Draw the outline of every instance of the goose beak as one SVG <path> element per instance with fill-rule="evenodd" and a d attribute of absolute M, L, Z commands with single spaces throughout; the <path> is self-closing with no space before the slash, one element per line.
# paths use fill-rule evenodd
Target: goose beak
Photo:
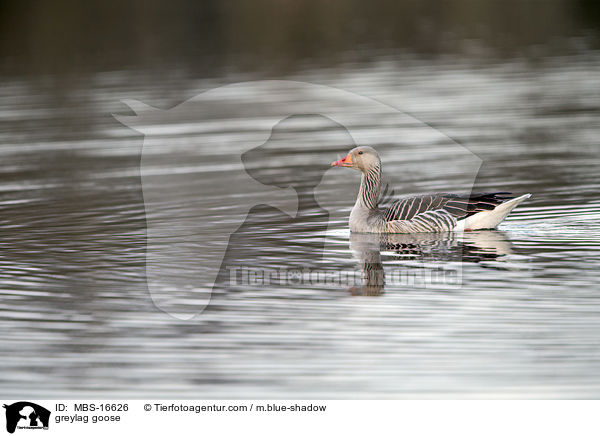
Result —
<path fill-rule="evenodd" d="M 331 163 L 331 166 L 346 167 L 350 167 L 353 165 L 352 156 L 353 155 L 349 154 L 347 156 L 339 160 L 335 161 Z"/>

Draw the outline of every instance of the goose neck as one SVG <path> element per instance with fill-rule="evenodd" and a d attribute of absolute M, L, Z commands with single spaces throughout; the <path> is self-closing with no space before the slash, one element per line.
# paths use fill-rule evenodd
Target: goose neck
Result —
<path fill-rule="evenodd" d="M 369 209 L 377 209 L 379 199 L 381 182 L 381 165 L 377 163 L 377 165 L 363 172 L 361 179 L 361 184 L 357 201 L 360 204 Z"/>

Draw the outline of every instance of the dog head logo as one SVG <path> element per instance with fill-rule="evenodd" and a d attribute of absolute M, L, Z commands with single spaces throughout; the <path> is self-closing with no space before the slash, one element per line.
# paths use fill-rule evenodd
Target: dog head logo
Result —
<path fill-rule="evenodd" d="M 328 165 L 316 168 L 315 161 L 329 163 L 333 157 L 359 145 L 387 145 L 377 148 L 385 161 L 387 155 L 413 157 L 417 147 L 420 158 L 431 156 L 430 163 L 442 162 L 442 167 L 466 178 L 455 184 L 471 188 L 481 160 L 467 150 L 436 130 L 394 108 L 372 99 L 332 87 L 292 81 L 257 81 L 232 84 L 207 91 L 169 110 L 160 110 L 134 100 L 124 100 L 136 115 L 114 115 L 119 122 L 143 134 L 140 172 L 147 226 L 146 277 L 151 297 L 158 308 L 177 318 L 190 319 L 208 305 L 233 233 L 246 221 L 249 212 L 257 205 L 269 205 L 294 218 L 299 210 L 299 191 L 305 181 L 273 177 L 269 170 L 276 159 L 282 159 L 280 152 L 283 146 L 292 160 L 314 176 L 309 182 L 319 205 L 327 211 L 330 222 L 348 220 L 339 206 L 341 199 L 347 204 L 354 203 L 355 193 L 350 189 L 344 191 L 348 198 L 340 199 L 340 192 L 326 187 L 347 185 L 347 174 L 329 170 Z M 282 126 L 289 131 L 301 115 L 317 115 L 316 122 L 327 119 L 328 126 L 319 131 L 318 153 L 327 152 L 313 160 L 301 129 L 287 141 L 279 140 Z M 375 120 L 380 129 L 365 128 Z M 410 171 L 427 171 L 413 164 Z M 331 135 L 331 130 L 339 132 L 342 127 L 343 135 Z"/>
<path fill-rule="evenodd" d="M 14 433 L 17 428 L 22 429 L 47 429 L 49 425 L 49 420 L 51 412 L 45 408 L 34 403 L 24 401 L 20 402 L 17 402 L 10 405 L 4 405 L 6 416 L 6 428 L 9 433 Z"/>

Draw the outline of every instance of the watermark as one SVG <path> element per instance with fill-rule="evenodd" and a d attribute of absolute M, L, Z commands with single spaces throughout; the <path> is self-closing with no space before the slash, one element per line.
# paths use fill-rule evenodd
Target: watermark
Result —
<path fill-rule="evenodd" d="M 312 229 L 309 254 L 302 262 L 317 263 L 338 247 L 329 235 L 332 230 L 347 228 L 349 209 L 355 201 L 359 181 L 346 172 L 330 167 L 330 162 L 357 146 L 368 145 L 376 148 L 382 160 L 385 180 L 397 192 L 411 180 L 411 174 L 434 174 L 450 182 L 452 190 L 470 192 L 482 160 L 440 131 L 386 103 L 338 88 L 302 82 L 273 80 L 237 83 L 208 90 L 168 110 L 157 109 L 135 100 L 124 101 L 136 115 L 115 115 L 118 120 L 144 135 L 140 169 L 147 225 L 146 277 L 150 295 L 158 308 L 180 319 L 189 319 L 200 313 L 209 305 L 215 289 L 230 287 L 230 270 L 243 267 L 255 267 L 259 270 L 289 271 L 294 253 L 290 248 L 302 238 L 298 229 Z M 376 264 L 381 247 L 351 248 L 355 255 L 358 275 L 368 277 L 363 264 Z M 402 173 L 385 173 L 386 163 L 400 161 L 404 163 Z M 428 286 L 436 280 L 424 277 L 413 282 Z M 398 278 L 399 284 L 412 283 L 408 273 Z M 279 235 L 277 243 L 272 245 L 267 242 L 273 234 Z M 286 271 L 285 286 L 295 285 Z M 377 293 L 381 285 L 365 284 Z M 395 274 L 390 270 L 386 279 L 389 284 Z M 318 266 L 310 265 L 311 271 L 319 271 Z"/>
<path fill-rule="evenodd" d="M 228 266 L 229 278 L 228 285 L 233 286 L 288 286 L 348 287 L 352 287 L 368 285 L 373 286 L 382 286 L 387 285 L 400 286 L 436 287 L 443 286 L 453 288 L 462 285 L 462 268 L 455 265 L 449 267 L 423 268 L 408 269 L 404 268 L 392 267 L 385 270 L 376 265 L 367 272 L 352 270 L 327 270 L 303 268 L 299 269 L 280 268 L 278 269 Z"/>

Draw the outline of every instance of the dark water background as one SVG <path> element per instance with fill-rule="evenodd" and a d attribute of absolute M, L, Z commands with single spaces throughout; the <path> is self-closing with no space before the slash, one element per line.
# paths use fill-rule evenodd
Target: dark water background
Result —
<path fill-rule="evenodd" d="M 72 1 L 51 6 L 36 2 L 2 3 L 2 80 L 0 94 L 0 390 L 6 397 L 247 397 L 404 398 L 408 397 L 543 398 L 597 398 L 600 391 L 600 178 L 600 54 L 596 51 L 598 6 L 591 2 L 449 2 L 369 2 L 369 6 L 336 2 L 173 2 L 85 3 Z M 258 259 L 274 268 L 300 268 L 314 263 L 348 271 L 360 270 L 360 259 L 381 264 L 382 268 L 445 265 L 462 258 L 462 286 L 450 289 L 388 284 L 383 288 L 353 289 L 342 286 L 245 286 L 218 292 L 209 307 L 192 321 L 180 321 L 155 308 L 149 296 L 145 272 L 147 222 L 140 178 L 141 136 L 116 121 L 111 114 L 128 112 L 120 100 L 134 98 L 165 110 L 216 85 L 272 77 L 323 84 L 376 98 L 409 112 L 467 146 L 484 161 L 475 184 L 478 189 L 534 193 L 498 230 L 456 237 L 410 238 L 392 242 L 404 246 L 373 250 L 372 242 L 350 238 L 345 220 L 324 215 L 320 206 L 306 202 L 301 215 L 255 234 L 236 250 L 235 259 Z M 452 181 L 414 171 L 402 159 L 384 164 L 385 171 L 410 175 L 410 186 L 425 191 L 442 191 Z M 327 205 L 346 214 L 351 206 L 344 197 L 357 181 L 349 175 L 347 183 L 325 188 L 339 200 Z M 215 117 L 213 134 L 236 139 L 243 133 L 225 117 Z M 227 185 L 231 175 L 225 170 L 197 177 L 209 188 Z M 273 160 L 269 171 L 272 177 L 289 177 L 289 163 Z M 331 150 L 313 150 L 307 161 L 319 165 L 332 160 Z M 322 134 L 309 119 L 299 121 L 298 136 Z M 365 118 L 364 127 L 375 132 L 381 127 L 377 119 Z M 206 160 L 235 157 L 226 147 Z M 315 260 L 315 247 L 325 237 L 323 257 Z M 184 213 L 187 204 L 174 201 L 173 213 Z M 184 129 L 172 137 L 186 139 Z M 177 173 L 177 165 L 162 170 Z"/>

